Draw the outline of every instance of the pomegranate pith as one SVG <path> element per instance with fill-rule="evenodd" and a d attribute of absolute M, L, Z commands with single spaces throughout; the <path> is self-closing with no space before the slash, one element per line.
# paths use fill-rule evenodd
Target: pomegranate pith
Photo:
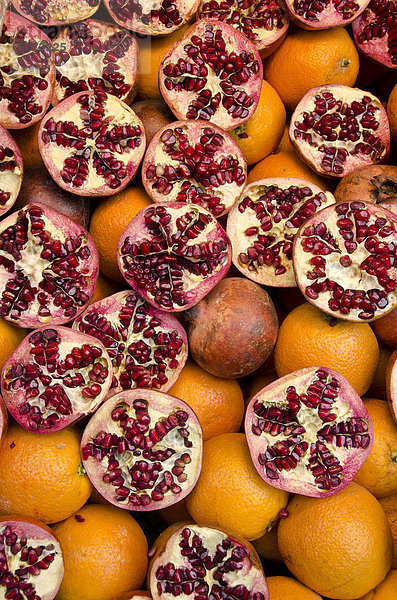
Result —
<path fill-rule="evenodd" d="M 23 164 L 21 154 L 17 145 L 9 133 L 0 124 L 0 216 L 7 212 L 13 205 L 16 201 L 22 184 Z"/>
<path fill-rule="evenodd" d="M 285 0 L 289 14 L 292 20 L 305 29 L 325 29 L 340 26 L 346 26 L 359 16 L 366 8 L 370 0 Z"/>
<path fill-rule="evenodd" d="M 12 4 L 16 10 L 30 20 L 41 25 L 62 25 L 86 19 L 93 15 L 99 7 L 100 0 L 62 0 L 61 2 L 58 0 L 12 0 Z"/>

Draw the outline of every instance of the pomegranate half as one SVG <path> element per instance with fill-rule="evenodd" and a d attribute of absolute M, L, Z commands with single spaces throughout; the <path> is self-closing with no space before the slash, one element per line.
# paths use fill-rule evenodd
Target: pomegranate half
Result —
<path fill-rule="evenodd" d="M 22 156 L 16 143 L 7 130 L 0 125 L 0 217 L 6 213 L 14 204 L 16 201 L 22 184 L 23 166 Z"/>
<path fill-rule="evenodd" d="M 47 26 L 62 25 L 86 19 L 92 16 L 97 10 L 101 0 L 11 0 L 15 9 L 29 20 L 41 25 Z"/>
<path fill-rule="evenodd" d="M 393 69 L 397 68 L 397 40 L 396 36 L 397 18 L 397 2 L 394 0 L 371 0 L 368 4 L 365 11 L 352 22 L 352 29 L 355 43 L 361 52 L 373 60 L 380 64 Z"/>

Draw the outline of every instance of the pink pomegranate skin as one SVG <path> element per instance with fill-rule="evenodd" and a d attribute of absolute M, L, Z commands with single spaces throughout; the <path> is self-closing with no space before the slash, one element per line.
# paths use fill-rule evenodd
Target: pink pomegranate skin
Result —
<path fill-rule="evenodd" d="M 137 389 L 120 392 L 105 402 L 91 418 L 84 431 L 81 443 L 81 453 L 84 467 L 93 485 L 104 498 L 114 505 L 127 510 L 141 511 L 156 510 L 176 503 L 184 498 L 193 488 L 199 476 L 202 459 L 202 430 L 194 411 L 182 400 L 158 391 Z"/>
<path fill-rule="evenodd" d="M 8 426 L 8 414 L 4 401 L 2 397 L 0 397 L 0 445 L 6 433 Z"/>
<path fill-rule="evenodd" d="M 47 26 L 62 25 L 86 19 L 90 17 L 95 13 L 99 6 L 101 0 L 62 0 L 60 3 L 59 0 L 44 0 L 43 2 L 39 0 L 11 0 L 14 7 L 17 11 L 30 20 L 38 24 Z"/>
<path fill-rule="evenodd" d="M 395 32 L 396 31 L 397 3 L 395 0 L 371 0 L 368 4 L 365 11 L 352 22 L 352 29 L 355 43 L 360 51 L 371 59 L 382 65 L 392 69 L 397 68 L 397 48 Z"/>
<path fill-rule="evenodd" d="M 308 30 L 317 29 L 317 30 L 343 26 L 344 27 L 348 25 L 356 19 L 366 8 L 371 0 L 355 0 L 351 2 L 341 2 L 338 0 L 319 0 L 315 2 L 308 2 L 305 0 L 285 0 L 288 11 L 290 17 L 298 26 Z"/>
<path fill-rule="evenodd" d="M 19 148 L 14 140 L 5 128 L 0 125 L 0 217 L 4 215 L 16 202 L 21 187 L 23 175 L 23 160 Z"/>
<path fill-rule="evenodd" d="M 359 395 L 344 377 L 335 371 L 324 367 L 309 367 L 280 378 L 259 391 L 251 400 L 247 408 L 245 420 L 245 431 L 252 459 L 260 476 L 271 485 L 289 492 L 314 497 L 330 496 L 344 489 L 353 479 L 369 454 L 373 443 L 373 426 L 368 412 Z"/>

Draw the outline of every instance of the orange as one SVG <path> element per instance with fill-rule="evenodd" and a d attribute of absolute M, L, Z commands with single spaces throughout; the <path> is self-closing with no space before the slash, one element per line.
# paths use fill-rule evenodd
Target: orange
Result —
<path fill-rule="evenodd" d="M 396 600 L 397 596 L 397 570 L 391 570 L 382 582 L 373 590 L 358 600 Z"/>
<path fill-rule="evenodd" d="M 94 293 L 91 303 L 101 300 L 121 290 L 122 289 L 120 285 L 114 281 L 106 277 L 100 272 L 99 272 Z"/>
<path fill-rule="evenodd" d="M 151 599 L 152 597 L 150 593 L 151 592 L 140 590 L 132 590 L 134 591 L 127 592 L 121 595 L 116 598 L 113 599 L 115 600 L 142 600 Z"/>
<path fill-rule="evenodd" d="M 113 280 L 120 281 L 124 281 L 119 271 L 117 260 L 117 249 L 120 236 L 133 218 L 139 211 L 151 204 L 151 200 L 142 187 L 133 186 L 127 188 L 115 195 L 105 198 L 97 203 L 92 216 L 89 230 L 98 251 L 100 268 L 103 274 Z"/>
<path fill-rule="evenodd" d="M 387 104 L 387 112 L 390 126 L 391 136 L 396 142 L 397 138 L 397 85 L 395 85 L 392 90 L 389 97 Z"/>
<path fill-rule="evenodd" d="M 108 600 L 124 592 L 142 586 L 148 566 L 148 545 L 144 532 L 138 523 L 128 512 L 116 507 L 91 504 L 84 507 L 74 515 L 54 526 L 54 532 L 58 536 L 63 552 L 65 568 L 65 574 L 57 596 L 57 600 Z"/>
<path fill-rule="evenodd" d="M 159 510 L 158 514 L 164 522 L 168 525 L 170 525 L 180 521 L 184 521 L 191 520 L 191 517 L 187 510 L 186 505 L 185 499 L 183 499 L 178 502 L 174 504 Z"/>
<path fill-rule="evenodd" d="M 237 380 L 220 378 L 209 373 L 192 361 L 184 366 L 177 380 L 170 389 L 168 393 L 185 401 L 195 412 L 203 430 L 203 441 L 222 433 L 237 432 L 240 428 L 244 414 L 244 402 L 242 390 Z"/>
<path fill-rule="evenodd" d="M 28 332 L 28 330 L 16 326 L 0 317 L 0 370 L 3 368 L 4 364 L 26 336 Z"/>
<path fill-rule="evenodd" d="M 16 129 L 12 130 L 12 136 L 15 140 L 21 153 L 23 161 L 24 171 L 32 167 L 41 166 L 44 164 L 39 150 L 38 137 L 38 132 L 40 127 L 41 121 L 40 121 L 28 127 L 21 129 Z"/>
<path fill-rule="evenodd" d="M 329 183 L 311 170 L 310 167 L 303 163 L 295 152 L 279 152 L 270 155 L 255 165 L 249 173 L 247 179 L 248 183 L 264 178 L 275 177 L 295 177 L 304 179 L 318 186 L 324 190 L 330 190 Z"/>
<path fill-rule="evenodd" d="M 385 346 L 379 343 L 379 356 L 378 363 L 376 369 L 374 378 L 368 391 L 368 395 L 375 398 L 387 399 L 386 390 L 386 371 L 387 363 L 392 353 L 392 349 Z"/>
<path fill-rule="evenodd" d="M 290 598 L 294 600 L 322 600 L 318 594 L 308 588 L 298 581 L 290 577 L 284 576 L 272 576 L 266 578 L 269 592 L 270 600 L 285 600 Z"/>
<path fill-rule="evenodd" d="M 289 133 L 289 124 L 288 122 L 285 126 L 283 134 L 278 146 L 277 151 L 280 152 L 295 152 L 295 150 L 290 140 Z"/>
<path fill-rule="evenodd" d="M 178 40 L 185 34 L 189 27 L 186 25 L 166 36 L 153 37 L 147 36 L 139 41 L 138 66 L 138 73 L 136 83 L 136 91 L 141 99 L 152 98 L 162 98 L 158 85 L 159 67 L 165 55 Z"/>
<path fill-rule="evenodd" d="M 392 558 L 393 542 L 389 525 L 385 514 L 377 499 L 364 488 L 353 482 L 343 490 L 331 496 L 319 498 L 311 498 L 297 495 L 293 497 L 287 508 L 289 514 L 287 518 L 280 520 L 278 531 L 279 548 L 288 568 L 294 576 L 311 589 L 324 596 L 340 600 L 352 600 L 367 593 L 383 580 L 390 568 Z"/>
<path fill-rule="evenodd" d="M 370 386 L 376 371 L 379 355 L 379 349 L 377 339 L 368 323 L 360 323 L 338 320 L 324 313 L 309 303 L 305 302 L 291 311 L 281 324 L 275 348 L 275 368 L 280 377 L 308 366 L 324 366 L 335 370 L 345 376 L 360 395 L 364 394 Z"/>
<path fill-rule="evenodd" d="M 392 569 L 397 569 L 397 493 L 378 499 L 388 519 L 392 534 L 393 538 L 393 542 L 394 548 L 393 552 Z"/>
<path fill-rule="evenodd" d="M 393 348 L 394 349 L 397 345 L 397 307 L 382 317 L 372 322 L 371 325 L 372 328 L 379 341 Z"/>
<path fill-rule="evenodd" d="M 249 380 L 245 387 L 246 399 L 247 404 L 252 398 L 256 394 L 265 387 L 277 379 L 278 377 L 275 369 L 271 369 L 264 372 L 260 372 L 256 374 L 253 378 Z"/>
<path fill-rule="evenodd" d="M 312 88 L 328 84 L 341 84 L 353 87 L 357 77 L 359 68 L 359 55 L 352 39 L 344 28 L 339 27 L 317 31 L 308 31 L 297 28 L 289 33 L 282 44 L 264 63 L 264 78 L 276 89 L 287 109 L 293 110 L 305 94 Z"/>
<path fill-rule="evenodd" d="M 355 477 L 355 481 L 366 488 L 377 497 L 385 497 L 397 492 L 397 425 L 393 418 L 389 408 L 388 402 L 376 399 L 365 399 L 364 403 L 370 415 L 374 428 L 374 439 L 372 448 L 369 455 Z"/>
<path fill-rule="evenodd" d="M 80 433 L 77 428 L 69 427 L 58 432 L 42 434 L 27 432 L 18 425 L 14 424 L 9 427 L 2 446 L 0 456 L 0 509 L 6 513 L 18 513 L 30 518 L 36 518 L 46 523 L 53 523 L 67 518 L 84 505 L 90 495 L 92 487 L 81 464 L 80 451 Z"/>
<path fill-rule="evenodd" d="M 278 522 L 268 529 L 263 536 L 252 542 L 253 545 L 260 556 L 268 560 L 275 562 L 282 563 L 283 560 L 278 547 Z"/>
<path fill-rule="evenodd" d="M 286 113 L 285 108 L 278 94 L 268 82 L 263 81 L 259 102 L 254 114 L 251 118 L 236 129 L 230 132 L 242 150 L 247 161 L 248 165 L 254 164 L 266 157 L 277 148 L 283 134 L 286 122 Z"/>
<path fill-rule="evenodd" d="M 285 506 L 288 500 L 288 493 L 271 486 L 261 479 L 252 462 L 245 435 L 241 433 L 226 433 L 205 441 L 203 449 L 203 460 L 201 474 L 195 487 L 186 499 L 187 509 L 196 522 L 208 526 L 219 527 L 228 531 L 232 534 L 239 535 L 248 540 L 255 540 L 263 535 L 270 523 L 277 519 L 279 511 Z"/>

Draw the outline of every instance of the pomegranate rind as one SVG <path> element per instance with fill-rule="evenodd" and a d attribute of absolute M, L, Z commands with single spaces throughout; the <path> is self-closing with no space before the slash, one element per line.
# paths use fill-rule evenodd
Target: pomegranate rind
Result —
<path fill-rule="evenodd" d="M 93 241 L 87 231 L 78 224 L 56 210 L 36 202 L 2 219 L 0 226 L 0 245 L 2 261 L 0 265 L 0 316 L 19 326 L 33 329 L 45 325 L 61 325 L 70 321 L 83 311 L 89 303 L 94 293 L 98 274 L 98 254 Z M 63 275 L 60 266 L 61 259 L 55 258 L 51 261 L 42 257 L 44 250 L 40 237 L 43 230 L 48 232 L 51 240 L 63 245 L 73 238 L 78 238 L 80 242 L 78 264 L 78 271 L 72 268 L 70 277 Z M 3 236 L 15 235 L 16 227 L 25 227 L 30 233 L 26 241 L 22 239 L 16 250 L 13 243 L 8 250 Z M 31 234 L 32 220 L 38 225 L 35 236 Z M 26 294 L 34 296 L 32 304 L 29 298 L 24 298 Z M 54 266 L 62 274 L 58 277 L 54 270 Z M 21 250 L 26 250 L 26 256 L 22 255 Z M 45 227 L 40 229 L 42 219 Z"/>
<path fill-rule="evenodd" d="M 143 3 L 138 1 L 130 0 L 126 3 L 125 0 L 104 0 L 104 3 L 109 13 L 116 23 L 133 31 L 142 34 L 153 36 L 167 35 L 179 29 L 191 19 L 199 6 L 200 0 L 180 0 L 173 2 L 150 0 Z M 160 19 L 158 15 L 150 17 L 150 11 L 161 12 Z M 138 14 L 139 10 L 146 11 L 143 15 Z M 175 20 L 174 22 L 170 19 L 170 15 Z"/>
<path fill-rule="evenodd" d="M 232 137 L 220 128 L 205 121 L 177 121 L 166 125 L 157 132 L 148 146 L 142 166 L 142 181 L 148 195 L 156 202 L 179 202 L 196 203 L 210 211 L 217 218 L 227 213 L 240 196 L 247 180 L 247 162 L 241 149 Z M 168 178 L 165 169 L 173 169 Z M 175 138 L 175 144 L 165 142 Z M 218 142 L 220 135 L 223 142 Z M 157 176 L 157 171 L 164 173 Z M 162 141 L 167 136 L 168 140 Z M 181 166 L 185 172 L 181 172 Z M 164 187 L 164 191 L 158 191 Z"/>
<path fill-rule="evenodd" d="M 134 590 L 130 592 L 127 592 L 113 599 L 114 600 L 143 600 L 152 599 L 152 597 L 150 593 L 146 591 L 142 590 Z"/>
<path fill-rule="evenodd" d="M 30 519 L 20 515 L 10 515 L 8 516 L 0 517 L 0 539 L 2 543 L 4 542 L 3 532 L 6 527 L 10 527 L 12 531 L 18 536 L 18 539 L 27 538 L 27 547 L 31 546 L 36 547 L 43 546 L 42 558 L 46 555 L 54 554 L 54 558 L 47 568 L 41 570 L 39 575 L 28 574 L 19 579 L 13 571 L 9 571 L 18 579 L 18 583 L 23 581 L 32 584 L 40 600 L 53 600 L 58 592 L 64 573 L 64 566 L 62 550 L 58 539 L 52 530 L 43 523 L 35 519 Z M 30 563 L 27 560 L 23 561 L 18 561 L 16 565 L 14 562 L 20 556 L 20 552 L 16 552 L 11 564 L 15 565 L 14 568 L 28 567 Z M 0 594 L 5 594 L 13 588 L 7 587 L 4 583 L 0 583 Z M 48 550 L 44 546 L 52 545 L 54 549 Z"/>
<path fill-rule="evenodd" d="M 0 445 L 6 434 L 8 426 L 8 413 L 3 399 L 0 395 Z"/>
<path fill-rule="evenodd" d="M 261 58 L 254 44 L 245 36 L 226 23 L 210 19 L 201 19 L 187 31 L 183 38 L 176 42 L 164 57 L 159 70 L 159 86 L 161 94 L 178 120 L 205 120 L 217 125 L 226 131 L 236 128 L 249 119 L 255 111 L 259 101 L 263 77 L 263 70 Z M 199 91 L 189 90 L 190 77 L 178 79 L 178 75 L 167 75 L 169 70 L 180 74 L 180 69 L 177 64 L 180 60 L 197 68 L 197 57 L 190 58 L 188 52 L 193 43 L 197 50 L 192 51 L 198 54 L 202 51 L 195 45 L 218 36 L 224 40 L 226 56 L 234 55 L 235 64 L 242 63 L 241 54 L 248 62 L 244 69 L 238 68 L 226 75 L 225 69 L 219 68 L 219 76 L 204 58 L 200 58 L 200 64 L 204 65 L 207 74 L 197 81 L 204 81 Z M 213 47 L 214 53 L 208 55 L 219 58 L 221 40 Z M 246 82 L 236 82 L 236 70 Z M 176 89 L 167 89 L 172 78 L 175 84 Z M 225 108 L 225 101 L 221 101 L 222 95 L 228 99 L 229 107 Z M 212 86 L 208 85 L 207 75 Z M 187 88 L 182 87 L 184 81 Z M 192 102 L 198 103 L 196 108 Z"/>
<path fill-rule="evenodd" d="M 4 214 L 15 204 L 22 184 L 23 168 L 23 160 L 19 149 L 15 141 L 6 129 L 0 125 L 0 217 Z"/>
<path fill-rule="evenodd" d="M 217 591 L 221 590 L 227 598 L 243 597 L 248 599 L 263 600 L 269 600 L 268 589 L 260 560 L 253 546 L 245 540 L 220 529 L 192 523 L 181 527 L 171 535 L 149 566 L 148 579 L 148 586 L 154 600 L 172 600 L 179 595 L 169 590 L 165 591 L 167 585 L 175 589 L 180 579 L 174 577 L 175 571 L 185 572 L 193 568 L 199 569 L 198 581 L 202 582 L 211 597 Z M 211 561 L 205 558 L 202 562 L 195 551 L 199 546 L 208 550 L 209 557 L 213 559 L 217 556 L 215 566 L 211 568 Z M 184 598 L 193 600 L 196 594 L 191 581 L 191 591 L 180 591 Z M 182 553 L 182 549 L 192 548 L 191 556 L 194 562 L 194 568 L 187 555 Z M 228 562 L 237 562 L 237 568 L 230 567 L 223 570 L 223 565 Z M 244 557 L 235 556 L 231 558 L 233 551 L 238 552 L 240 548 L 244 553 Z M 198 546 L 192 546 L 193 538 Z M 229 547 L 224 549 L 223 543 Z"/>
<path fill-rule="evenodd" d="M 72 328 L 84 332 L 101 340 L 112 356 L 113 372 L 114 381 L 108 397 L 127 389 L 142 388 L 151 388 L 166 392 L 173 386 L 186 362 L 188 354 L 188 344 L 187 335 L 182 325 L 172 314 L 156 309 L 131 290 L 117 293 L 91 304 L 73 323 Z M 135 359 L 133 346 L 137 344 L 143 347 L 148 356 L 142 356 L 142 347 L 138 351 Z M 172 351 L 170 344 L 175 346 L 175 342 L 181 343 L 180 349 Z M 167 352 L 169 348 L 169 357 L 162 354 L 160 348 Z M 171 342 L 166 336 L 172 334 L 175 339 Z M 165 339 L 160 346 L 158 334 Z M 164 370 L 158 367 L 163 362 Z"/>
<path fill-rule="evenodd" d="M 355 44 L 361 52 L 376 62 L 389 68 L 393 69 L 397 69 L 397 47 L 395 43 L 395 20 L 397 16 L 397 6 L 395 2 L 385 2 L 382 0 L 371 0 L 364 11 L 352 22 L 352 31 Z"/>
<path fill-rule="evenodd" d="M 312 366 L 289 374 L 267 385 L 252 398 L 247 407 L 245 421 L 245 430 L 252 460 L 259 475 L 269 484 L 285 491 L 312 497 L 327 497 L 339 492 L 351 482 L 369 454 L 373 443 L 373 425 L 368 412 L 360 397 L 348 381 L 339 373 L 328 368 Z"/>
<path fill-rule="evenodd" d="M 96 88 L 103 89 L 107 92 L 113 94 L 125 103 L 130 105 L 135 95 L 134 85 L 137 73 L 137 60 L 138 46 L 135 38 L 126 30 L 115 25 L 91 19 L 87 19 L 82 23 L 71 25 L 62 30 L 53 42 L 55 48 L 54 57 L 56 69 L 56 81 L 51 102 L 54 106 L 67 97 L 80 92 Z M 81 43 L 81 53 L 77 55 L 78 44 L 74 43 L 73 34 L 80 40 L 86 40 L 84 46 Z M 110 77 L 117 78 L 114 84 L 109 82 L 109 77 L 102 77 L 107 68 L 111 74 Z M 84 27 L 83 34 L 79 38 L 75 33 Z M 104 50 L 98 52 L 101 43 Z M 72 48 L 73 54 L 69 54 Z"/>
<path fill-rule="evenodd" d="M 141 210 L 131 221 L 120 237 L 117 254 L 119 269 L 129 286 L 151 304 L 162 310 L 173 312 L 184 311 L 198 303 L 223 277 L 230 267 L 232 254 L 231 243 L 225 231 L 209 211 L 194 204 L 169 202 L 155 204 Z M 134 268 L 145 269 L 157 263 L 154 253 L 154 264 L 151 258 L 145 259 L 147 246 L 154 238 L 147 226 L 148 219 L 159 224 L 161 219 L 167 219 L 170 215 L 171 219 L 164 225 L 158 226 L 164 241 L 168 256 L 166 263 L 173 262 L 177 269 L 181 265 L 179 273 L 170 273 L 168 266 L 166 273 L 160 277 L 153 267 L 151 273 L 150 288 L 146 289 L 138 276 L 134 274 Z M 209 253 L 208 244 L 212 244 L 212 257 Z M 191 254 L 185 258 L 186 247 Z M 167 290 L 165 295 L 160 286 Z M 157 255 L 163 255 L 162 250 Z M 147 260 L 152 261 L 146 265 Z M 177 228 L 179 223 L 182 228 Z M 198 256 L 194 258 L 196 251 Z"/>
<path fill-rule="evenodd" d="M 26 18 L 42 26 L 64 25 L 86 19 L 92 16 L 97 10 L 101 0 L 63 0 L 60 2 L 57 0 L 46 0 L 44 3 L 33 0 L 11 0 L 12 4 L 17 11 Z M 41 11 L 43 4 L 47 10 L 45 12 Z M 37 4 L 42 5 L 37 8 Z"/>
<path fill-rule="evenodd" d="M 79 92 L 62 101 L 46 114 L 41 123 L 38 136 L 40 153 L 44 163 L 55 182 L 69 192 L 82 196 L 97 197 L 115 194 L 124 189 L 135 175 L 145 152 L 146 138 L 142 122 L 129 106 L 114 96 L 101 90 Z M 100 114 L 99 121 L 94 119 Z"/>
<path fill-rule="evenodd" d="M 359 200 L 381 205 L 394 213 L 397 202 L 397 166 L 382 164 L 369 166 L 359 168 L 348 174 L 339 181 L 337 186 L 334 191 L 334 195 L 337 203 Z"/>
<path fill-rule="evenodd" d="M 0 85 L 12 90 L 11 83 L 19 80 L 19 84 L 31 90 L 27 100 L 15 107 L 17 96 L 13 92 L 10 100 L 4 93 L 0 99 L 0 124 L 6 128 L 16 129 L 29 127 L 42 118 L 49 106 L 55 82 L 55 68 L 52 47 L 49 37 L 30 21 L 8 10 L 4 22 L 0 45 L 2 57 L 2 67 Z M 21 44 L 17 37 L 22 30 L 26 32 L 30 43 L 34 46 L 30 53 L 26 53 L 26 49 L 20 48 Z M 44 60 L 43 65 L 48 72 L 42 78 L 39 66 L 33 66 L 31 55 L 40 53 L 39 60 Z M 14 71 L 8 74 L 3 71 L 5 66 L 10 66 Z M 39 86 L 44 79 L 47 85 L 42 91 Z M 36 83 L 33 79 L 30 83 L 31 78 L 37 78 Z M 6 42 L 6 35 L 10 41 Z M 11 109 L 18 111 L 13 113 Z M 21 78 L 26 77 L 26 81 Z M 28 109 L 28 105 L 33 107 Z"/>
<path fill-rule="evenodd" d="M 323 6 L 323 10 L 312 10 L 312 6 L 315 2 L 297 2 L 297 0 L 285 0 L 289 15 L 292 21 L 304 29 L 311 30 L 327 29 L 333 27 L 343 26 L 344 27 L 353 22 L 366 8 L 371 0 L 356 0 L 348 5 L 348 3 L 339 3 L 342 13 L 337 9 L 335 0 L 324 0 L 316 5 Z M 312 13 L 311 16 L 305 17 L 305 11 Z M 318 16 L 313 15 L 316 11 Z"/>
<path fill-rule="evenodd" d="M 290 21 L 284 0 L 252 0 L 243 4 L 236 0 L 218 1 L 208 0 L 201 0 L 197 13 L 197 19 L 215 19 L 226 23 L 245 35 L 254 43 L 262 58 L 269 56 L 281 44 L 287 33 Z"/>
<path fill-rule="evenodd" d="M 329 192 L 325 192 L 317 186 L 303 179 L 287 177 L 273 177 L 259 180 L 248 185 L 228 214 L 226 231 L 232 242 L 233 253 L 232 260 L 235 267 L 245 276 L 259 284 L 277 287 L 297 287 L 292 262 L 293 240 L 301 224 L 310 216 L 322 208 L 335 203 L 335 197 Z M 281 190 L 281 199 L 278 203 L 275 192 Z M 271 196 L 268 201 L 260 199 L 270 192 Z M 256 229 L 258 233 L 245 232 Z M 288 196 L 283 195 L 283 191 L 288 192 Z"/>
<path fill-rule="evenodd" d="M 381 206 L 363 202 L 344 202 L 329 206 L 321 210 L 303 224 L 295 237 L 293 251 L 293 265 L 297 283 L 305 298 L 324 312 L 338 318 L 356 322 L 370 322 L 388 313 L 397 306 L 397 271 L 395 261 L 397 250 L 397 216 Z"/>
<path fill-rule="evenodd" d="M 386 367 L 386 393 L 391 413 L 395 421 L 397 422 L 397 349 L 391 355 L 388 360 Z"/>
<path fill-rule="evenodd" d="M 386 110 L 378 98 L 369 92 L 343 85 L 334 84 L 312 88 L 299 102 L 291 118 L 289 133 L 291 142 L 300 156 L 310 167 L 323 176 L 340 178 L 352 171 L 361 167 L 381 162 L 388 154 L 390 147 L 390 128 Z M 354 104 L 360 116 L 360 125 L 355 117 L 351 121 L 352 104 Z M 336 142 L 325 139 L 315 129 L 326 131 L 325 137 L 334 136 Z M 330 121 L 333 114 L 337 115 L 335 124 Z M 344 111 L 342 120 L 340 112 L 341 107 Z M 366 125 L 361 123 L 366 117 Z M 353 135 L 354 140 L 346 138 Z M 341 124 L 345 127 L 342 131 Z"/>
<path fill-rule="evenodd" d="M 106 401 L 91 418 L 84 431 L 81 442 L 81 452 L 84 468 L 90 480 L 99 493 L 109 502 L 125 510 L 144 511 L 156 510 L 177 503 L 188 495 L 195 485 L 200 474 L 202 459 L 202 430 L 196 414 L 184 401 L 159 391 L 137 389 L 121 392 Z M 135 428 L 129 438 L 117 435 L 126 431 L 114 422 L 112 415 L 119 407 L 125 408 L 129 426 Z M 106 450 L 113 461 L 115 456 L 119 466 L 117 468 L 123 480 L 119 486 L 115 485 L 114 468 L 104 464 Z M 169 416 L 174 415 L 173 420 L 180 422 L 176 415 L 181 412 L 187 415 L 183 425 L 170 425 Z M 105 433 L 109 434 L 109 440 L 101 450 L 95 440 Z M 146 474 L 149 466 L 149 473 L 157 469 L 154 479 L 147 484 L 143 478 L 141 468 Z M 174 451 L 167 457 L 156 460 L 155 455 L 168 450 Z M 185 455 L 190 455 L 190 462 L 185 461 L 182 472 L 177 475 L 175 470 L 184 462 Z M 142 409 L 150 418 L 145 417 L 146 430 L 137 416 L 142 415 Z M 136 408 L 136 402 L 145 404 L 146 409 Z M 162 487 L 162 497 L 153 498 Z M 117 444 L 110 439 L 114 433 L 117 437 Z M 105 482 L 104 477 L 110 473 L 111 481 Z M 125 441 L 124 449 L 120 449 L 121 440 Z M 124 499 L 120 498 L 121 490 L 125 490 Z M 153 457 L 146 460 L 147 451 Z M 120 460 L 122 456 L 123 463 L 120 473 Z M 171 490 L 176 485 L 180 490 Z M 90 447 L 98 449 L 91 451 Z"/>
<path fill-rule="evenodd" d="M 35 330 L 27 335 L 5 363 L 1 372 L 0 382 L 3 398 L 8 409 L 13 418 L 26 430 L 42 434 L 55 432 L 73 424 L 86 415 L 93 413 L 107 397 L 112 383 L 113 372 L 111 360 L 104 345 L 98 340 L 86 334 L 66 327 L 43 327 Z M 99 357 L 81 367 L 61 369 L 56 368 L 54 376 L 54 371 L 46 360 L 44 365 L 35 360 L 37 345 L 31 341 L 32 336 L 50 330 L 56 331 L 59 336 L 57 366 L 69 355 L 73 356 L 76 351 L 88 345 L 101 353 Z M 46 403 L 44 393 L 50 389 L 54 389 L 54 385 L 61 385 L 64 395 L 65 402 L 70 404 L 71 412 L 69 414 L 57 411 L 50 402 Z M 47 418 L 54 413 L 59 417 L 53 426 L 45 427 L 38 421 L 31 419 L 29 414 L 22 413 L 20 409 L 27 402 L 32 408 L 38 405 L 41 410 L 41 414 Z M 91 397 L 83 394 L 83 389 L 89 391 L 97 380 L 94 376 L 95 370 L 100 365 L 102 369 L 102 375 L 107 369 L 107 375 L 103 375 L 100 385 L 100 391 Z M 83 379 L 82 384 L 66 386 L 63 382 L 63 375 L 71 377 L 79 373 Z M 26 369 L 33 366 L 39 367 L 40 376 L 30 377 Z M 17 364 L 23 371 L 19 377 L 9 375 Z M 37 392 L 34 396 L 29 393 L 34 389 L 30 385 L 32 378 L 37 384 Z M 47 384 L 41 380 L 46 377 L 51 381 Z M 42 403 L 38 402 L 41 397 Z"/>

